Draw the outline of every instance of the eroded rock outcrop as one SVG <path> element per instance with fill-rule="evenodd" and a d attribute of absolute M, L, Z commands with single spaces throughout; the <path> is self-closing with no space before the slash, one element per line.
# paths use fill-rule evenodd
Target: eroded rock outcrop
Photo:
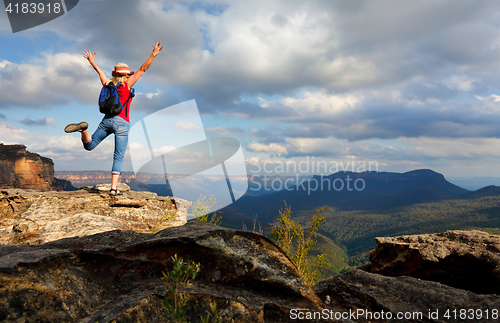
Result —
<path fill-rule="evenodd" d="M 500 248 L 500 236 L 490 234 L 480 231 L 449 231 L 442 233 L 376 238 L 377 246 L 370 254 L 371 263 L 321 282 L 314 287 L 315 292 L 324 302 L 328 309 L 346 318 L 345 322 L 486 322 L 497 322 L 500 317 L 500 297 L 498 293 L 498 275 Z"/>
<path fill-rule="evenodd" d="M 166 227 L 186 224 L 187 210 L 192 203 L 184 200 L 170 197 L 163 197 L 151 192 L 131 192 L 125 184 L 120 184 L 119 188 L 125 191 L 123 195 L 115 197 L 108 196 L 109 189 L 102 185 L 72 192 L 44 192 L 32 190 L 10 189 L 0 190 L 0 244 L 37 244 L 75 236 L 83 236 L 116 229 L 123 230 L 133 230 L 139 232 L 150 232 Z M 169 219 L 165 218 L 165 214 L 170 214 Z"/>
<path fill-rule="evenodd" d="M 500 294 L 500 236 L 490 234 L 480 231 L 460 231 L 456 230 L 442 233 L 376 238 L 377 246 L 370 254 L 371 265 L 369 267 L 369 272 L 392 276 L 400 276 L 404 275 L 439 282 L 451 286 L 472 291 L 478 293 L 495 293 Z"/>
<path fill-rule="evenodd" d="M 154 235 L 117 230 L 79 238 L 69 238 L 34 246 L 0 246 L 0 321 L 7 322 L 35 321 L 68 322 L 166 322 L 161 305 L 165 288 L 161 278 L 163 272 L 172 267 L 170 257 L 176 254 L 181 258 L 201 263 L 201 271 L 191 287 L 185 290 L 191 297 L 186 309 L 187 322 L 199 322 L 199 317 L 205 314 L 210 302 L 215 301 L 223 322 L 290 322 L 289 311 L 295 308 L 321 310 L 321 302 L 290 261 L 277 246 L 265 237 L 252 233 L 218 227 L 210 224 L 194 221 L 182 226 L 166 229 Z"/>
<path fill-rule="evenodd" d="M 391 277 L 366 272 L 359 269 L 351 269 L 345 273 L 323 281 L 314 286 L 314 290 L 323 301 L 329 299 L 326 305 L 328 309 L 333 311 L 339 315 L 343 313 L 346 320 L 339 320 L 347 322 L 350 318 L 352 322 L 406 322 L 410 323 L 423 322 L 498 322 L 500 303 L 499 295 L 487 295 L 477 294 L 438 283 L 405 276 Z M 459 311 L 468 309 L 465 315 Z M 496 314 L 492 318 L 492 312 Z"/>
<path fill-rule="evenodd" d="M 54 175 L 54 162 L 49 158 L 43 157 L 37 154 L 27 151 L 25 145 L 5 145 L 0 143 L 0 188 L 19 188 L 28 189 L 47 190 L 60 189 L 59 185 L 55 182 Z"/>

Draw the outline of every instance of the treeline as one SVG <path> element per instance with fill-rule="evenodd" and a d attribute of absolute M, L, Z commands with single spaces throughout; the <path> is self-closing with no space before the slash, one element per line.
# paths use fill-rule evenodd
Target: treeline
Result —
<path fill-rule="evenodd" d="M 442 232 L 448 230 L 468 230 L 477 229 L 500 235 L 500 196 L 486 196 L 472 199 L 455 199 L 429 203 L 416 204 L 387 210 L 382 212 L 354 211 L 344 211 L 336 209 L 326 210 L 325 214 L 329 218 L 322 224 L 320 232 L 323 238 L 318 241 L 318 250 L 329 255 L 331 262 L 336 264 L 326 275 L 335 274 L 346 269 L 345 263 L 351 266 L 358 266 L 368 262 L 368 254 L 375 246 L 375 237 Z M 307 218 L 310 211 L 296 212 L 297 220 L 301 221 Z"/>

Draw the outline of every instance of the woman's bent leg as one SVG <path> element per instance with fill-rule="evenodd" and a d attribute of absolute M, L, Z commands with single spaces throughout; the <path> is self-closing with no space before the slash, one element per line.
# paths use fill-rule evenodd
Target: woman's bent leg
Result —
<path fill-rule="evenodd" d="M 110 119 L 103 119 L 96 130 L 91 137 L 91 141 L 87 141 L 89 138 L 83 134 L 87 131 L 87 135 L 89 135 L 88 131 L 86 129 L 82 134 L 82 142 L 85 149 L 89 151 L 93 150 L 97 145 L 109 135 L 112 133 L 107 129 L 111 129 L 111 127 L 107 128 L 107 124 L 111 123 Z"/>
<path fill-rule="evenodd" d="M 81 139 L 83 143 L 87 143 L 92 141 L 92 137 L 86 128 L 85 130 L 81 131 Z"/>

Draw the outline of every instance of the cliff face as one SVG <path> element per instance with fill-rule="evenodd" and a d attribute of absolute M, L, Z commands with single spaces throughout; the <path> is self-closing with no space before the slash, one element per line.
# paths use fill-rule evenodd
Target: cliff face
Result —
<path fill-rule="evenodd" d="M 26 151 L 26 146 L 22 145 L 6 145 L 0 144 L 0 188 L 19 188 L 45 190 L 53 190 L 58 186 L 54 184 L 54 164 L 52 160 L 30 152 Z"/>

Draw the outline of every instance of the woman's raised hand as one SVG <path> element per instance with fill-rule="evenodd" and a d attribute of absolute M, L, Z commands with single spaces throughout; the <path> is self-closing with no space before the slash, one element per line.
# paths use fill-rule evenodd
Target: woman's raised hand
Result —
<path fill-rule="evenodd" d="M 87 51 L 84 51 L 83 57 L 89 60 L 90 64 L 91 63 L 94 61 L 96 53 L 95 53 L 92 55 L 90 50 L 85 50 Z"/>
<path fill-rule="evenodd" d="M 156 41 L 155 45 L 151 47 L 153 47 L 153 56 L 157 56 L 160 51 L 161 51 L 163 47 L 161 45 L 161 41 Z"/>

